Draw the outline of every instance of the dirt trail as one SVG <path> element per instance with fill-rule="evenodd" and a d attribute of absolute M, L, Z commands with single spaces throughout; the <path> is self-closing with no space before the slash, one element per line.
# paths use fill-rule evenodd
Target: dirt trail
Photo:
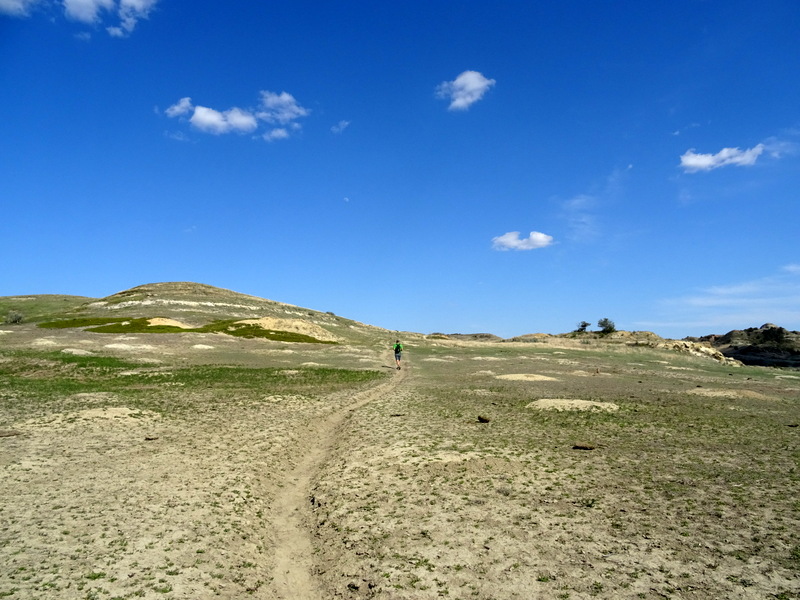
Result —
<path fill-rule="evenodd" d="M 311 483 L 318 471 L 329 457 L 341 431 L 354 411 L 393 390 L 409 376 L 405 368 L 396 373 L 390 380 L 354 396 L 351 403 L 327 416 L 308 435 L 309 442 L 305 447 L 305 454 L 287 478 L 281 494 L 277 497 L 273 506 L 275 542 L 275 568 L 273 576 L 274 587 L 278 597 L 290 600 L 316 600 L 322 596 L 313 575 L 313 551 L 309 529 L 303 525 L 309 520 L 310 506 L 309 502 Z"/>

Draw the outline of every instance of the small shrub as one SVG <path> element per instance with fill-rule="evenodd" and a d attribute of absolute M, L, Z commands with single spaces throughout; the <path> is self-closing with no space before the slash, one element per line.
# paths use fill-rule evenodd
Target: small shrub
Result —
<path fill-rule="evenodd" d="M 17 311 L 10 311 L 6 317 L 4 324 L 19 324 L 23 323 L 24 319 L 24 315 Z"/>
<path fill-rule="evenodd" d="M 586 321 L 581 321 L 578 325 L 577 329 L 574 331 L 578 333 L 583 333 L 587 331 L 587 329 L 590 325 L 590 323 Z"/>

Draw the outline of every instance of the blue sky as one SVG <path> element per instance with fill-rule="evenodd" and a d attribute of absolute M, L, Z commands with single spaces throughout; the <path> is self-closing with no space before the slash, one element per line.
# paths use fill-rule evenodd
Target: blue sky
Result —
<path fill-rule="evenodd" d="M 425 332 L 560 333 L 607 316 L 621 329 L 646 330 L 677 338 L 774 323 L 800 331 L 800 30 L 800 4 L 795 0 L 677 0 L 669 3 L 412 0 L 401 2 L 225 2 L 162 0 L 0 0 L 0 252 L 0 295 L 59 293 L 100 297 L 141 284 L 162 281 L 195 281 L 337 314 L 391 329 Z"/>

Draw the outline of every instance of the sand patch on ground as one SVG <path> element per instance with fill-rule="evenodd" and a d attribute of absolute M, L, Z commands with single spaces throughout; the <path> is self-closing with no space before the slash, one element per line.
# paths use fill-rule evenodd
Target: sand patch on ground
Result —
<path fill-rule="evenodd" d="M 70 348 L 66 348 L 60 351 L 64 354 L 79 356 L 89 356 L 94 354 L 90 351 L 83 349 Z"/>
<path fill-rule="evenodd" d="M 214 346 L 207 345 L 203 344 L 196 344 L 192 346 L 192 348 L 200 350 L 205 350 L 214 349 Z"/>
<path fill-rule="evenodd" d="M 739 390 L 723 389 L 719 390 L 701 389 L 693 389 L 688 391 L 689 394 L 707 397 L 738 398 L 747 398 L 759 400 L 771 400 L 769 396 L 750 390 Z"/>
<path fill-rule="evenodd" d="M 157 317 L 155 318 L 148 319 L 149 326 L 169 326 L 176 327 L 184 329 L 192 329 L 192 326 L 173 319 Z"/>
<path fill-rule="evenodd" d="M 298 319 L 286 319 L 271 317 L 263 317 L 258 319 L 247 319 L 236 322 L 240 324 L 253 324 L 267 330 L 284 331 L 302 334 L 315 338 L 322 341 L 341 341 L 338 337 L 333 334 L 319 325 Z"/>
<path fill-rule="evenodd" d="M 534 374 L 506 374 L 495 376 L 499 379 L 521 381 L 559 381 L 555 378 L 551 377 L 542 375 Z"/>
<path fill-rule="evenodd" d="M 619 406 L 613 403 L 607 402 L 599 402 L 575 399 L 541 399 L 530 403 L 525 408 L 529 408 L 543 410 L 570 411 L 598 411 L 613 412 L 618 410 Z"/>
<path fill-rule="evenodd" d="M 601 376 L 608 375 L 607 373 L 603 373 L 597 370 L 590 372 L 583 370 L 576 370 L 571 372 L 571 375 L 576 376 L 582 377 L 593 376 Z"/>

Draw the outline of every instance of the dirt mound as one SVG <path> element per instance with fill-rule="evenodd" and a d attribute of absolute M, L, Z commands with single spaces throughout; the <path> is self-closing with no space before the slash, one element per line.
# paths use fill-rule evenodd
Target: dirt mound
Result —
<path fill-rule="evenodd" d="M 614 412 L 618 410 L 619 406 L 613 403 L 607 402 L 601 402 L 573 399 L 540 399 L 527 405 L 528 408 L 543 410 L 570 411 L 595 411 Z"/>
<path fill-rule="evenodd" d="M 559 381 L 555 378 L 551 377 L 542 375 L 534 374 L 506 374 L 502 375 L 498 375 L 497 378 L 499 379 L 521 381 Z"/>

